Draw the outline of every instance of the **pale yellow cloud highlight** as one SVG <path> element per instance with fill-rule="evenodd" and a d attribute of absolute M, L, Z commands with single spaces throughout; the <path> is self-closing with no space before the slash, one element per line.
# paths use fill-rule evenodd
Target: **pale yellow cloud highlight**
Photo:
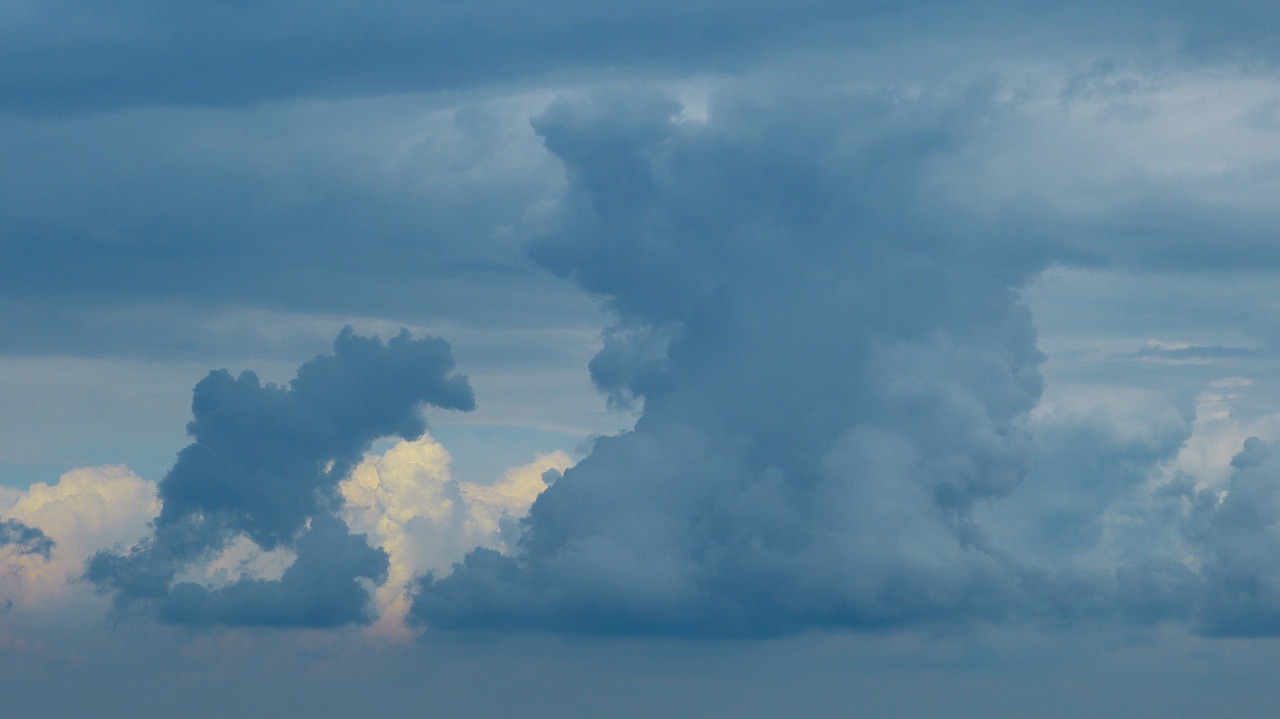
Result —
<path fill-rule="evenodd" d="M 35 483 L 25 491 L 9 496 L 10 507 L 0 509 L 0 517 L 17 520 L 42 531 L 56 543 L 48 559 L 38 555 L 21 555 L 12 547 L 0 547 L 0 601 L 12 600 L 15 608 L 31 611 L 44 611 L 58 606 L 72 594 L 92 594 L 91 590 L 76 581 L 83 572 L 85 560 L 100 549 L 131 545 L 148 533 L 148 522 L 158 514 L 160 507 L 155 483 L 142 479 L 122 465 L 79 468 L 63 474 L 56 484 Z"/>
<path fill-rule="evenodd" d="M 548 470 L 564 471 L 574 462 L 561 451 L 538 456 L 532 463 L 508 470 L 498 482 L 489 486 L 455 481 L 448 451 L 428 435 L 418 440 L 399 442 L 382 455 L 367 457 L 339 487 L 345 502 L 343 517 L 355 532 L 368 534 L 371 544 L 381 546 L 390 555 L 389 580 L 374 592 L 378 618 L 371 632 L 377 636 L 402 642 L 412 637 L 404 621 L 410 605 L 406 587 L 413 577 L 431 571 L 445 573 L 471 550 L 481 546 L 504 552 L 509 551 L 503 529 L 513 530 L 515 521 L 524 516 L 535 498 L 547 487 L 541 476 Z"/>
<path fill-rule="evenodd" d="M 296 559 L 296 553 L 289 548 L 279 547 L 271 551 L 264 551 L 245 535 L 239 535 L 230 540 L 227 545 L 215 553 L 207 560 L 184 567 L 176 576 L 176 582 L 190 582 L 215 587 L 227 585 L 243 578 L 267 580 L 279 580 L 284 572 Z"/>
<path fill-rule="evenodd" d="M 371 633 L 387 639 L 404 640 L 413 636 L 403 623 L 410 604 L 406 588 L 411 579 L 429 571 L 446 573 L 471 550 L 481 546 L 507 553 L 517 531 L 517 522 L 547 485 L 541 477 L 549 470 L 563 471 L 574 463 L 561 451 L 537 456 L 533 462 L 507 470 L 499 481 L 489 485 L 459 482 L 453 477 L 449 452 L 430 436 L 415 441 L 398 443 L 381 456 L 371 455 L 339 487 L 345 503 L 342 515 L 354 532 L 368 534 L 371 545 L 384 547 L 390 558 L 388 581 L 374 592 L 378 618 Z M 22 615 L 66 613 L 69 603 L 102 603 L 89 585 L 78 580 L 89 557 L 102 549 L 127 548 L 149 534 L 149 523 L 161 510 L 155 483 L 139 477 L 123 465 L 79 468 L 66 473 L 55 484 L 35 483 L 26 490 L 8 490 L 0 494 L 0 518 L 15 519 L 42 531 L 56 543 L 49 557 L 20 554 L 16 547 L 0 547 L 0 605 L 8 599 Z M 217 585 L 245 576 L 276 578 L 292 559 L 291 551 L 264 552 L 242 536 L 209 561 L 187 569 L 179 579 Z M 101 616 L 85 607 L 85 616 Z"/>

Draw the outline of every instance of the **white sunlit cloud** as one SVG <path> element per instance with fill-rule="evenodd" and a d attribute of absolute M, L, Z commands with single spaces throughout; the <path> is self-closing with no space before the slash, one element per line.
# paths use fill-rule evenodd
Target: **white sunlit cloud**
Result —
<path fill-rule="evenodd" d="M 339 487 L 346 504 L 341 516 L 355 532 L 368 534 L 370 543 L 387 551 L 390 561 L 388 580 L 373 593 L 378 618 L 370 631 L 377 636 L 400 641 L 412 636 L 403 623 L 409 608 L 408 583 L 415 577 L 428 572 L 447 573 L 452 565 L 478 546 L 508 552 L 519 533 L 514 523 L 526 514 L 533 501 L 548 486 L 544 478 L 547 472 L 562 472 L 574 463 L 562 450 L 541 455 L 528 464 L 510 469 L 495 483 L 487 485 L 456 481 L 449 452 L 428 434 L 417 440 L 399 442 L 380 455 L 370 454 Z"/>
<path fill-rule="evenodd" d="M 547 472 L 558 474 L 574 463 L 562 450 L 540 455 L 528 464 L 512 468 L 491 485 L 455 481 L 449 451 L 428 435 L 417 440 L 399 442 L 380 455 L 371 453 L 339 487 L 345 502 L 343 517 L 356 532 L 368 534 L 370 544 L 385 549 L 391 560 L 388 580 L 374 591 L 377 621 L 368 633 L 381 639 L 404 640 L 413 636 L 403 623 L 409 601 L 405 588 L 414 577 L 427 572 L 446 572 L 476 546 L 507 552 L 520 533 L 516 523 L 546 486 Z M 0 518 L 16 520 L 43 533 L 55 543 L 49 557 L 21 553 L 17 547 L 0 547 L 0 576 L 4 578 L 1 600 L 24 617 L 65 611 L 71 602 L 103 603 L 81 579 L 86 560 L 101 549 L 128 547 L 143 537 L 160 509 L 155 483 L 141 478 L 122 465 L 79 468 L 63 474 L 55 484 L 36 483 L 24 491 L 8 490 L 0 499 Z M 243 578 L 277 579 L 295 557 L 287 548 L 266 552 L 242 535 L 203 562 L 183 570 L 178 579 L 210 586 L 225 585 Z"/>
<path fill-rule="evenodd" d="M 38 555 L 20 554 L 10 548 L 0 548 L 1 601 L 12 601 L 14 609 L 26 614 L 40 614 L 64 609 L 69 601 L 91 601 L 93 590 L 79 580 L 87 558 L 100 549 L 130 545 L 148 532 L 148 523 L 160 510 L 155 483 L 139 477 L 123 465 L 78 468 L 64 474 L 53 484 L 39 482 L 20 492 L 11 492 L 0 517 L 19 521 L 42 532 L 55 542 L 48 559 Z"/>

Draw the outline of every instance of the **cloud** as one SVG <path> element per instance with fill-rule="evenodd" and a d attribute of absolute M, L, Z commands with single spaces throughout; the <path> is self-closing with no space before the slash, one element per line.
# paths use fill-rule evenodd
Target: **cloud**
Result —
<path fill-rule="evenodd" d="M 1219 360 L 1234 360 L 1258 358 L 1268 356 L 1263 351 L 1251 348 L 1212 346 L 1199 346 L 1191 345 L 1171 347 L 1153 343 L 1142 349 L 1125 355 L 1124 359 L 1145 359 L 1174 362 L 1203 362 Z"/>
<path fill-rule="evenodd" d="M 1223 488 L 1206 462 L 1263 419 L 1232 416 L 1225 425 L 1201 390 L 1267 356 L 1231 341 L 1164 343 L 1101 353 L 1102 361 L 1127 365 L 1105 388 L 1097 377 L 1072 376 L 1043 406 L 1042 356 L 1021 289 L 1060 260 L 1131 272 L 1144 261 L 1171 272 L 1273 260 L 1250 252 L 1272 210 L 1253 192 L 1231 194 L 1240 177 L 1261 171 L 1238 144 L 1255 131 L 1209 111 L 1197 121 L 1234 127 L 1211 148 L 1185 145 L 1167 120 L 1172 109 L 1186 107 L 1207 78 L 1197 71 L 1163 75 L 1150 87 L 1076 89 L 1049 103 L 1009 99 L 1000 80 L 936 91 L 897 89 L 715 92 L 698 118 L 662 91 L 568 95 L 532 123 L 564 166 L 569 185 L 555 218 L 529 249 L 539 263 L 598 297 L 616 318 L 589 370 L 610 404 L 641 412 L 633 431 L 605 439 L 534 502 L 517 552 L 477 549 L 449 572 L 433 572 L 417 584 L 410 621 L 444 629 L 531 629 L 618 634 L 758 636 L 831 625 L 864 628 L 983 619 L 1179 621 L 1216 633 L 1274 633 L 1275 569 L 1254 554 L 1270 544 L 1262 470 L 1237 468 Z M 1099 191 L 1116 161 L 1065 162 L 1065 175 L 1007 173 L 1010 165 L 1047 160 L 1073 146 L 1092 159 L 1084 138 L 1139 130 L 1159 150 Z M 1164 203 L 1148 201 L 1166 190 L 1183 198 L 1197 228 L 1215 227 L 1224 244 L 1207 246 L 1196 232 L 1172 238 L 1134 229 L 1162 222 Z M 1062 122 L 1061 146 L 986 132 L 1027 122 L 1041 132 Z M 1202 364 L 1195 377 L 1141 378 L 1136 366 Z M 1259 96 L 1250 78 L 1236 78 L 1227 94 L 1229 108 L 1250 107 Z M 1238 521 L 1247 505 L 1255 515 L 1247 532 Z M 1125 101 L 1143 105 L 1142 113 L 1119 112 Z"/>
<path fill-rule="evenodd" d="M 772 51 L 845 46 L 850 38 L 878 48 L 902 33 L 920 11 L 972 26 L 972 14 L 995 20 L 987 2 L 962 14 L 932 0 L 887 10 L 859 0 L 835 7 L 812 0 L 789 4 L 756 1 L 745 5 L 719 2 L 681 3 L 663 0 L 642 6 L 563 0 L 537 7 L 501 0 L 476 7 L 381 2 L 362 7 L 357 20 L 346 6 L 324 1 L 301 17 L 289 3 L 274 1 L 248 7 L 211 9 L 189 4 L 176 13 L 158 13 L 142 3 L 129 3 L 110 21 L 89 3 L 73 2 L 60 6 L 61 15 L 37 7 L 17 15 L 4 37 L 5 94 L 1 109 L 32 112 L 70 112 L 150 105 L 245 105 L 283 97 L 382 94 L 413 89 L 437 91 L 524 81 L 563 69 L 624 68 L 686 72 L 733 70 Z"/>
<path fill-rule="evenodd" d="M 515 236 L 561 188 L 558 166 L 528 127 L 528 113 L 546 102 L 544 94 L 532 92 L 451 104 L 423 95 L 298 101 L 232 110 L 155 107 L 133 112 L 42 119 L 0 114 L 0 131 L 10 140 L 0 144 L 0 231 L 13 239 L 0 248 L 0 353 L 190 359 L 205 368 L 209 362 L 287 358 L 292 363 L 315 354 L 347 322 L 367 333 L 448 322 L 452 325 L 529 329 L 562 324 L 589 307 L 575 290 L 527 267 Z"/>
<path fill-rule="evenodd" d="M 375 591 L 377 622 L 373 630 L 377 635 L 397 641 L 412 636 L 403 623 L 409 608 L 408 586 L 411 580 L 424 573 L 444 571 L 478 546 L 506 553 L 514 549 L 520 532 L 516 522 L 524 517 L 533 501 L 572 461 L 562 451 L 539 456 L 531 463 L 508 470 L 498 482 L 486 485 L 456 481 L 447 449 L 426 434 L 415 441 L 400 441 L 381 455 L 368 456 L 339 487 L 344 501 L 341 517 L 356 531 L 367 533 L 371 542 L 385 551 L 389 560 L 388 579 Z"/>
<path fill-rule="evenodd" d="M 50 555 L 55 542 L 49 538 L 40 530 L 26 525 L 18 520 L 0 520 L 0 547 L 11 547 L 20 555 L 38 555 L 47 560 Z"/>
<path fill-rule="evenodd" d="M 475 403 L 466 376 L 454 374 L 449 344 L 438 338 L 412 339 L 406 331 L 388 341 L 357 336 L 348 327 L 335 339 L 333 352 L 303 364 L 289 386 L 263 385 L 251 371 L 234 378 L 226 371 L 213 371 L 195 387 L 189 432 L 196 441 L 184 449 L 157 489 L 162 505 L 151 536 L 124 553 L 102 551 L 90 558 L 85 577 L 114 597 L 117 610 L 150 613 L 172 623 L 203 624 L 328 626 L 367 621 L 365 580 L 375 585 L 386 580 L 388 561 L 384 551 L 367 546 L 363 535 L 353 534 L 337 514 L 340 507 L 339 485 L 376 439 L 391 435 L 414 439 L 427 429 L 420 410 L 426 405 L 468 411 Z M 241 536 L 264 550 L 291 549 L 296 559 L 277 580 L 245 577 L 217 589 L 175 580 L 182 569 L 208 560 Z"/>
<path fill-rule="evenodd" d="M 1183 293 L 1205 293 L 1178 273 L 1274 269 L 1274 79 L 1234 59 L 1273 56 L 1272 33 L 1247 4 L 1182 3 L 1151 24 L 1145 10 L 1084 3 L 1045 12 L 1019 3 L 869 7 L 722 3 L 601 10 L 573 1 L 549 9 L 370 6 L 353 35 L 345 12 L 322 7 L 301 22 L 282 4 L 171 15 L 131 6 L 131 24 L 102 23 L 84 3 L 23 10 L 3 44 L 10 167 L 0 302 L 9 352 L 206 353 L 254 334 L 204 331 L 232 321 L 252 327 L 294 310 L 526 318 L 544 305 L 512 251 L 526 233 L 536 262 L 596 296 L 614 317 L 588 370 L 610 407 L 637 412 L 636 431 L 597 441 L 592 456 L 546 488 L 540 472 L 492 487 L 454 481 L 442 448 L 425 440 L 362 461 L 373 439 L 417 434 L 417 402 L 465 410 L 471 393 L 440 378 L 436 394 L 381 381 L 403 373 L 350 333 L 286 389 L 218 372 L 197 386 L 191 444 L 161 484 L 155 532 L 135 550 L 97 554 L 89 574 L 125 608 L 185 623 L 332 625 L 366 620 L 369 585 L 382 618 L 405 613 L 404 582 L 425 571 L 409 621 L 432 626 L 521 627 L 628 633 L 763 635 L 831 624 L 856 627 L 1030 614 L 1055 591 L 1103 615 L 1188 616 L 1196 601 L 1243 620 L 1210 631 L 1267 631 L 1269 570 L 1236 548 L 1251 536 L 1208 499 L 1252 494 L 1248 468 L 1230 469 L 1234 491 L 1189 471 L 1192 449 L 1212 460 L 1255 426 L 1240 421 L 1206 444 L 1206 402 L 1192 413 L 1190 384 L 1273 356 L 1274 340 L 1216 335 L 1106 353 L 1129 374 L 1162 371 L 1152 395 L 1119 392 L 1143 417 L 1105 400 L 1090 407 L 1041 406 L 1043 361 L 1021 289 L 1054 261 L 1114 269 L 1138 286 L 1158 266 Z M 524 83 L 611 82 L 616 69 L 708 88 L 695 109 L 662 90 L 568 94 L 525 124 L 544 97 Z M 439 113 L 446 96 L 384 94 L 480 85 L 516 97 Z M 1239 302 L 1257 325 L 1269 322 L 1265 303 Z M 1177 327 L 1210 303 L 1181 301 Z M 1102 313 L 1066 308 L 1092 330 Z M 1260 586 L 1252 605 L 1226 586 Z M 224 302 L 251 305 L 244 315 L 218 313 Z"/>
<path fill-rule="evenodd" d="M 295 558 L 279 579 L 271 580 L 243 577 L 232 583 L 213 589 L 195 583 L 178 582 L 169 587 L 167 596 L 159 609 L 159 619 L 178 624 L 196 625 L 328 627 L 369 621 L 367 609 L 368 593 L 362 579 L 377 585 L 387 581 L 387 553 L 367 545 L 364 535 L 352 534 L 345 523 L 331 514 L 317 514 L 293 542 Z"/>
<path fill-rule="evenodd" d="M 986 87 L 913 99 L 890 92 L 834 93 L 828 96 L 719 97 L 704 122 L 678 120 L 679 104 L 660 94 L 601 95 L 563 100 L 534 121 L 547 146 L 565 162 L 571 184 L 556 228 L 531 248 L 536 260 L 602 298 L 619 319 L 591 370 L 604 391 L 644 401 L 634 431 L 597 441 L 592 452 L 534 502 L 517 556 L 475 551 L 448 576 L 432 575 L 418 585 L 412 617 L 432 627 L 514 627 L 619 633 L 759 635 L 829 624 L 864 627 L 972 615 L 1001 616 L 1018 597 L 1019 574 L 971 521 L 974 505 L 1012 492 L 1031 466 L 1028 414 L 1042 391 L 1034 329 L 1011 284 L 1021 272 L 973 259 L 981 254 L 934 217 L 923 181 L 934 160 L 962 151 L 966 130 L 988 110 Z"/>
<path fill-rule="evenodd" d="M 414 432 L 363 414 L 364 408 L 389 406 L 396 390 L 333 373 L 283 392 L 248 375 L 212 374 L 197 389 L 195 439 L 166 478 L 157 532 L 136 555 L 102 555 L 93 575 L 125 605 L 188 622 L 297 623 L 311 559 L 295 551 L 300 543 L 347 558 L 342 577 L 377 588 L 375 604 L 391 631 L 407 609 L 403 583 L 425 571 L 409 621 L 434 626 L 515 626 L 626 633 L 766 634 L 825 624 L 864 626 L 1032 613 L 1050 581 L 1075 584 L 1074 594 L 1116 608 L 1121 574 L 1137 586 L 1165 575 L 1136 569 L 1136 532 L 1117 539 L 1116 527 L 1135 516 L 1165 543 L 1173 525 L 1153 526 L 1168 508 L 1139 502 L 1186 442 L 1192 418 L 1185 403 L 1142 400 L 1150 425 L 1138 431 L 1102 410 L 1033 415 L 1043 385 L 1035 330 L 1019 291 L 1044 268 L 1061 259 L 1130 270 L 1149 258 L 1176 270 L 1211 256 L 1215 268 L 1238 266 L 1271 211 L 1253 194 L 1238 213 L 1221 196 L 1259 168 L 1231 140 L 1188 151 L 1167 124 L 1205 82 L 1204 73 L 1153 73 L 1150 85 L 1125 86 L 1125 67 L 1099 67 L 1062 91 L 1016 96 L 1017 79 L 982 77 L 967 85 L 818 87 L 792 93 L 742 80 L 712 87 L 704 111 L 690 112 L 663 90 L 566 94 L 531 124 L 549 156 L 528 161 L 564 195 L 552 212 L 543 193 L 523 196 L 531 221 L 509 206 L 512 234 L 537 231 L 529 251 L 538 263 L 596 296 L 615 318 L 588 370 L 610 406 L 639 413 L 635 431 L 607 440 L 532 506 L 522 542 L 513 524 L 530 492 L 511 505 L 453 478 L 439 456 L 388 456 L 368 484 L 342 483 L 373 438 Z M 1270 354 L 1234 337 L 1109 352 L 1129 365 L 1238 365 Z M 1225 232 L 1220 254 L 1188 235 L 1167 246 L 1132 228 L 1161 217 L 1163 191 L 1197 200 L 1197 222 Z M 231 567 L 239 539 L 299 563 L 291 578 L 226 575 L 221 595 L 190 580 L 192 567 Z M 386 564 L 348 548 L 328 514 L 386 553 Z M 1141 157 L 1095 162 L 1098 149 L 1139 134 Z M 1236 79 L 1226 90 L 1232 111 L 1256 104 L 1253 78 Z M 339 624 L 367 614 L 350 599 L 313 610 Z M 1053 177 L 1030 170 L 1075 154 Z M 1039 565 L 1074 553 L 1071 571 Z M 489 137 L 477 139 L 476 156 L 493 159 Z M 415 489 L 397 479 L 400 473 L 424 478 Z M 180 585 L 183 604 L 160 607 Z M 983 524 L 1010 515 L 1008 532 Z M 278 606 L 254 618 L 245 606 Z M 448 567 L 479 546 L 452 576 Z M 460 394 L 440 401 L 461 409 Z"/>
<path fill-rule="evenodd" d="M 303 17 L 291 3 L 271 0 L 250 6 L 207 7 L 189 3 L 163 13 L 141 2 L 126 2 L 108 18 L 94 4 L 78 0 L 52 7 L 28 6 L 11 14 L 3 35 L 4 109 L 13 113 L 89 112 L 128 106 L 248 105 L 297 96 L 332 97 L 462 89 L 533 82 L 558 72 L 681 74 L 724 72 L 821 53 L 843 57 L 881 53 L 917 69 L 1010 55 L 1059 58 L 1083 47 L 1102 54 L 1140 51 L 1201 61 L 1241 58 L 1253 62 L 1274 61 L 1273 11 L 1254 2 L 1182 2 L 1163 7 L 1156 23 L 1146 6 L 1124 7 L 1090 1 L 1046 7 L 1038 3 L 977 0 L 959 6 L 927 0 L 885 6 L 860 0 L 835 6 L 815 0 L 684 3 L 662 0 L 642 5 L 559 0 L 534 7 L 510 0 L 493 0 L 477 7 L 384 1 L 365 5 L 356 16 L 348 5 L 320 1 Z"/>
<path fill-rule="evenodd" d="M 83 572 L 85 560 L 100 549 L 133 542 L 147 530 L 147 524 L 159 509 L 155 483 L 144 480 L 121 465 L 81 468 L 65 473 L 53 485 L 37 482 L 16 495 L 11 507 L 3 511 L 6 533 L 15 524 L 26 528 L 29 545 L 0 547 L 0 570 L 6 578 L 3 599 L 13 601 L 17 608 L 28 614 L 49 612 L 66 606 L 68 602 L 84 602 L 81 585 L 75 582 Z"/>
<path fill-rule="evenodd" d="M 1003 544 L 1050 567 L 1090 565 L 1114 569 L 1117 559 L 1106 554 L 1115 549 L 1117 512 L 1141 515 L 1150 509 L 1124 505 L 1147 491 L 1149 484 L 1163 477 L 1193 434 L 1192 416 L 1196 408 L 1174 404 L 1158 392 L 1114 385 L 1096 397 L 1082 394 L 1046 397 L 1032 415 L 1035 452 L 1033 469 L 1012 495 L 981 507 L 981 522 Z M 1119 543 L 1127 547 L 1144 543 L 1147 555 L 1156 551 L 1151 538 L 1129 538 Z"/>
<path fill-rule="evenodd" d="M 1210 634 L 1245 636 L 1280 636 L 1280 562 L 1272 549 L 1280 535 L 1280 488 L 1275 481 L 1280 464 L 1275 446 L 1256 437 L 1246 440 L 1231 462 L 1234 471 L 1223 486 L 1195 491 L 1190 487 L 1179 497 L 1188 514 L 1186 534 L 1189 545 L 1196 555 L 1205 584 L 1205 593 L 1197 621 Z"/>

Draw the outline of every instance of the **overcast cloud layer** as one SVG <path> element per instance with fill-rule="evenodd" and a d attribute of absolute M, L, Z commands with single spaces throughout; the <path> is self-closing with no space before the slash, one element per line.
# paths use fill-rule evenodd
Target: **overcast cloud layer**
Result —
<path fill-rule="evenodd" d="M 1276 9 L 1263 3 L 951 3 L 491 3 L 165 4 L 13 3 L 0 13 L 0 662 L 50 670 L 108 704 L 112 691 L 81 658 L 107 651 L 123 678 L 223 667 L 278 717 L 418 710 L 421 675 L 459 677 L 433 686 L 437 710 L 499 716 L 515 704 L 584 717 L 617 705 L 635 675 L 675 693 L 645 710 L 674 716 L 774 716 L 788 691 L 823 697 L 881 656 L 889 666 L 846 704 L 814 704 L 809 715 L 891 714 L 929 681 L 951 696 L 914 703 L 910 716 L 1022 716 L 1029 707 L 1148 717 L 1213 706 L 1261 707 L 1280 619 L 1280 313 L 1280 208 L 1280 84 Z M 1115 666 L 1109 709 L 1057 701 L 1076 694 L 1053 666 Z M 1149 701 L 1208 665 L 1249 667 L 1243 687 L 1208 679 L 1194 699 Z M 368 675 L 381 689 L 366 707 L 346 706 L 324 689 Z M 178 680 L 213 714 L 218 683 Z M 974 688 L 1016 674 L 1031 694 Z M 583 687 L 574 701 L 546 699 L 563 686 Z M 767 658 L 774 649 L 793 660 L 780 675 Z M 521 657 L 540 668 L 514 680 Z M 684 687 L 663 666 L 690 669 Z M 757 692 L 774 673 L 787 686 Z"/>

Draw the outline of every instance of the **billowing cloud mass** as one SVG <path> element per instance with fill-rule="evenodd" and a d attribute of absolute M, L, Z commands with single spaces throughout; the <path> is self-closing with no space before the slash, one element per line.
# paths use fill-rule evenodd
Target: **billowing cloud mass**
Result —
<path fill-rule="evenodd" d="M 11 505 L 0 510 L 0 536 L 10 541 L 0 544 L 0 573 L 5 579 L 0 585 L 0 602 L 13 602 L 12 606 L 28 613 L 44 613 L 63 608 L 70 602 L 83 603 L 83 597 L 76 596 L 86 587 L 78 581 L 88 557 L 105 548 L 130 544 L 146 532 L 148 522 L 160 509 L 155 483 L 144 480 L 120 465 L 77 469 L 64 474 L 53 484 L 38 482 L 16 495 Z"/>
<path fill-rule="evenodd" d="M 1025 170 L 1059 151 L 1042 141 L 1057 121 L 1062 141 L 1087 154 L 1105 125 L 1079 116 L 1116 101 L 1114 88 L 1090 85 L 1123 73 L 1102 68 L 1075 78 L 1054 98 L 1016 96 L 1007 81 L 987 77 L 922 89 L 887 85 L 825 87 L 789 92 L 732 82 L 682 98 L 661 88 L 565 93 L 542 109 L 530 125 L 548 157 L 528 163 L 563 170 L 557 202 L 530 207 L 518 229 L 534 262 L 596 296 L 613 318 L 588 369 L 607 406 L 637 416 L 633 431 L 598 438 L 576 466 L 562 453 L 546 455 L 491 485 L 456 480 L 445 444 L 423 434 L 422 405 L 468 411 L 475 402 L 444 341 L 397 336 L 385 344 L 346 331 L 286 387 L 263 385 L 253 373 L 212 372 L 195 388 L 190 444 L 158 486 L 159 508 L 151 535 L 130 549 L 97 552 L 84 575 L 123 612 L 189 625 L 331 626 L 376 622 L 373 633 L 398 640 L 426 627 L 709 636 L 770 636 L 825 626 L 872 628 L 981 620 L 1180 622 L 1210 635 L 1280 632 L 1267 537 L 1261 441 L 1244 439 L 1277 426 L 1265 411 L 1245 422 L 1201 390 L 1248 385 L 1215 369 L 1220 363 L 1263 365 L 1273 353 L 1227 338 L 1124 346 L 1106 360 L 1132 374 L 1127 383 L 1045 386 L 1045 361 L 1024 293 L 1051 267 L 1131 268 L 1148 259 L 1178 271 L 1194 264 L 1195 238 L 1159 243 L 1117 229 L 1165 206 L 1152 198 L 1163 193 L 1216 214 L 1215 178 L 1136 157 L 1100 201 L 1088 168 L 1063 163 L 1060 178 Z M 1273 212 L 1263 198 L 1248 195 L 1212 263 L 1239 267 Z M 25 563 L 44 561 L 43 531 L 56 558 L 59 536 L 14 514 L 7 551 Z M 1168 80 L 1179 88 L 1120 92 L 1159 117 L 1205 80 L 1193 73 Z M 1202 374 L 1163 385 L 1135 380 L 1138 365 L 1183 372 L 1190 363 Z M 1247 107 L 1256 89 L 1232 86 L 1231 102 Z M 366 453 L 384 437 L 403 438 L 379 456 Z M 1140 113 L 1132 123 L 1155 134 L 1161 124 Z M 995 142 L 1014 127 L 1014 147 Z"/>
<path fill-rule="evenodd" d="M 1280 2 L 1239 1 L 781 0 L 239 1 L 0 2 L 0 686 L 5 716 L 325 719 L 330 716 L 609 717 L 907 716 L 960 718 L 1270 716 L 1280 698 L 1280 114 Z"/>
<path fill-rule="evenodd" d="M 1248 439 L 1225 486 L 1177 470 L 1194 425 L 1195 405 L 1131 387 L 1077 407 L 1043 407 L 1042 353 L 1020 287 L 1057 259 L 1128 265 L 1143 256 L 1181 265 L 1180 250 L 1141 239 L 1109 246 L 1113 230 L 1021 238 L 1013 206 L 997 204 L 983 237 L 971 221 L 989 208 L 956 209 L 968 192 L 937 179 L 1006 160 L 984 156 L 981 128 L 1002 121 L 998 88 L 978 85 L 957 93 L 836 90 L 826 94 L 713 97 L 706 119 L 693 118 L 669 95 L 602 93 L 560 100 L 533 122 L 548 148 L 564 161 L 570 184 L 554 226 L 530 248 L 537 261 L 601 298 L 617 318 L 590 370 L 613 406 L 643 408 L 633 431 L 597 440 L 591 453 L 533 503 L 518 554 L 478 549 L 450 573 L 433 573 L 417 585 L 411 620 L 436 628 L 525 628 L 622 634 L 767 635 L 826 625 L 870 627 L 980 619 L 1115 619 L 1140 622 L 1185 621 L 1207 633 L 1270 634 L 1280 631 L 1280 575 L 1269 552 L 1276 526 L 1268 445 Z M 1160 353 L 1179 362 L 1257 356 L 1248 350 Z M 1231 236 L 1220 258 L 1227 263 L 1252 241 L 1248 230 Z M 1132 215 L 1129 198 L 1095 212 Z M 1120 359 L 1150 360 L 1149 349 Z M 1160 180 L 1183 194 L 1181 180 Z"/>
<path fill-rule="evenodd" d="M 477 546 L 505 553 L 514 550 L 519 536 L 518 523 L 536 497 L 572 463 L 568 455 L 559 451 L 537 457 L 533 462 L 508 470 L 498 482 L 483 485 L 455 480 L 448 450 L 426 434 L 418 440 L 399 442 L 381 455 L 367 457 L 339 487 L 344 501 L 341 516 L 354 531 L 364 533 L 388 554 L 388 578 L 375 592 L 376 616 L 375 634 L 391 639 L 407 639 L 412 633 L 403 623 L 409 608 L 408 586 L 414 578 L 428 572 L 443 572 Z"/>
<path fill-rule="evenodd" d="M 591 454 L 539 497 L 531 511 L 521 553 L 514 559 L 479 550 L 448 577 L 428 579 L 419 588 L 413 616 L 434 627 L 515 626 L 628 633 L 760 634 L 816 624 L 868 626 L 958 615 L 1002 615 L 1020 591 L 1018 577 L 971 519 L 974 504 L 1010 493 L 1031 468 L 1032 446 L 1027 415 L 1042 392 L 1031 314 L 1013 291 L 1021 268 L 1000 266 L 934 215 L 922 178 L 931 161 L 954 151 L 987 102 L 982 88 L 955 96 L 912 98 L 877 92 L 765 99 L 720 98 L 706 122 L 676 119 L 682 108 L 667 96 L 606 95 L 560 101 L 534 122 L 549 148 L 565 162 L 572 183 L 557 228 L 531 249 L 537 260 L 603 298 L 619 319 L 591 367 L 594 379 L 614 402 L 644 405 L 633 432 L 598 440 Z"/>
<path fill-rule="evenodd" d="M 1092 2 L 748 3 L 369 4 L 356 28 L 347 9 L 323 1 L 304 17 L 282 2 L 159 11 L 132 1 L 113 23 L 83 0 L 15 8 L 0 32 L 0 322 L 0 398 L 7 407 L 44 406 L 41 423 L 22 408 L 3 415 L 0 599 L 20 612 L 96 589 L 120 615 L 191 626 L 346 627 L 397 640 L 428 630 L 520 630 L 737 638 L 984 622 L 1173 624 L 1204 635 L 1280 636 L 1280 499 L 1276 495 L 1280 337 L 1275 289 L 1280 110 L 1273 8 L 1188 1 L 1163 9 Z M 347 322 L 371 332 L 420 327 L 384 342 L 346 330 L 286 386 L 216 370 L 195 385 L 188 441 L 153 429 L 180 415 L 193 368 L 253 366 L 269 377 L 293 369 Z M 454 351 L 489 398 L 482 411 L 427 433 L 423 409 L 473 410 L 472 380 L 454 371 Z"/>
<path fill-rule="evenodd" d="M 333 352 L 303 364 L 289 386 L 263 385 L 251 371 L 235 377 L 225 371 L 212 372 L 195 387 L 189 431 L 195 441 L 180 452 L 177 461 L 159 485 L 160 510 L 152 535 L 125 553 L 102 551 L 89 561 L 85 578 L 114 595 L 116 610 L 152 613 L 165 621 L 185 624 L 328 626 L 369 621 L 367 583 L 380 584 L 387 578 L 388 554 L 352 532 L 338 514 L 341 504 L 339 485 L 376 439 L 391 436 L 415 439 L 427 429 L 421 411 L 424 405 L 465 411 L 475 407 L 467 377 L 454 373 L 449 344 L 438 338 L 412 339 L 406 331 L 388 341 L 357 336 L 348 327 L 335 339 Z M 264 551 L 293 550 L 294 559 L 277 580 L 243 576 L 220 588 L 177 579 L 182 570 L 209 559 L 242 536 Z"/>

